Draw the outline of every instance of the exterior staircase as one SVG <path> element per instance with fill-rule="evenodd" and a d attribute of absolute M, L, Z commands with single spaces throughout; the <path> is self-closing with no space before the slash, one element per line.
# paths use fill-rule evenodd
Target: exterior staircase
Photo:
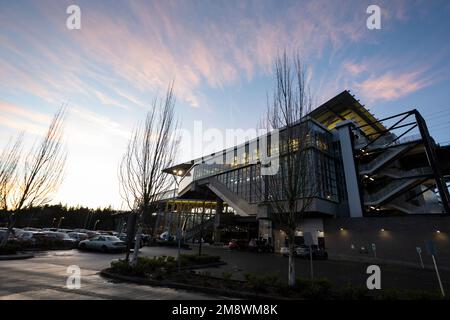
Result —
<path fill-rule="evenodd" d="M 209 177 L 207 187 L 212 191 L 224 201 L 230 205 L 240 216 L 249 216 L 257 214 L 257 206 L 250 204 L 245 200 L 240 197 L 230 190 L 222 183 L 214 177 Z"/>
<path fill-rule="evenodd" d="M 384 166 L 385 164 L 394 159 L 399 155 L 412 147 L 412 144 L 405 144 L 392 147 L 385 150 L 379 155 L 370 162 L 366 164 L 361 164 L 359 167 L 359 173 L 362 175 L 370 174 L 374 172 Z"/>
<path fill-rule="evenodd" d="M 396 179 L 413 178 L 419 176 L 428 176 L 432 174 L 432 169 L 428 167 L 423 167 L 421 168 L 417 168 L 409 170 L 401 170 L 393 168 L 387 168 L 383 170 L 380 174 Z"/>
<path fill-rule="evenodd" d="M 369 194 L 367 192 L 364 196 L 364 204 L 367 206 L 375 206 L 379 205 L 393 197 L 399 193 L 416 185 L 424 179 L 418 178 L 412 178 L 410 179 L 404 179 L 394 180 L 384 187 L 377 192 Z"/>

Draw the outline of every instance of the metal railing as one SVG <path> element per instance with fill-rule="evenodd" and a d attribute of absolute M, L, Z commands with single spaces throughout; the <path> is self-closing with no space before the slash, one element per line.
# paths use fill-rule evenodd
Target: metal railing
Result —
<path fill-rule="evenodd" d="M 391 168 L 383 170 L 383 174 L 393 177 L 398 178 L 406 178 L 410 177 L 412 178 L 415 176 L 424 176 L 432 174 L 432 172 L 431 168 L 427 167 L 420 167 L 422 168 L 417 168 L 409 170 L 401 170 L 393 168 Z"/>
<path fill-rule="evenodd" d="M 395 180 L 388 184 L 378 191 L 374 193 L 368 194 L 367 192 L 364 196 L 364 199 L 365 203 L 373 203 L 378 202 L 400 190 L 408 186 L 413 183 L 416 179 L 408 179 L 406 180 L 402 179 L 404 180 Z"/>
<path fill-rule="evenodd" d="M 365 164 L 362 164 L 359 166 L 360 172 L 363 172 L 372 170 L 380 165 L 384 162 L 393 157 L 408 147 L 406 146 L 398 146 L 398 147 L 385 150 L 385 151 L 370 162 Z"/>

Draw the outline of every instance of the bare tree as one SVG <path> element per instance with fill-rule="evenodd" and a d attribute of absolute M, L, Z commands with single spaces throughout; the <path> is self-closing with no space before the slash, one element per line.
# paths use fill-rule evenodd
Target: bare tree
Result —
<path fill-rule="evenodd" d="M 154 99 L 151 108 L 148 112 L 144 124 L 137 127 L 133 133 L 119 167 L 118 171 L 121 195 L 131 211 L 131 218 L 129 222 L 127 236 L 127 249 L 126 260 L 129 260 L 130 243 L 135 236 L 136 222 L 138 225 L 143 214 L 150 211 L 158 199 L 158 194 L 167 189 L 171 182 L 162 170 L 173 165 L 178 143 L 176 132 L 178 125 L 174 117 L 174 111 L 175 99 L 173 93 L 173 83 L 168 88 L 164 99 Z M 140 227 L 137 233 L 136 243 L 133 258 L 133 264 L 137 261 L 140 232 Z"/>
<path fill-rule="evenodd" d="M 10 141 L 0 155 L 0 210 L 8 211 L 9 206 L 9 202 L 11 193 L 16 182 L 17 176 L 17 169 L 19 162 L 21 154 L 21 147 L 23 140 L 23 133 L 21 133 L 16 139 L 15 141 Z"/>
<path fill-rule="evenodd" d="M 316 194 L 316 190 L 312 177 L 313 170 L 311 166 L 310 137 L 311 130 L 307 119 L 307 115 L 311 109 L 312 101 L 310 93 L 305 77 L 305 69 L 297 55 L 292 60 L 287 57 L 286 52 L 275 61 L 275 88 L 272 96 L 268 98 L 267 114 L 265 119 L 267 128 L 271 130 L 276 129 L 279 133 L 279 150 L 271 150 L 270 157 L 279 156 L 279 169 L 277 174 L 264 176 L 264 190 L 266 199 L 273 221 L 280 230 L 284 231 L 288 239 L 289 253 L 289 267 L 288 280 L 289 286 L 295 286 L 295 275 L 294 242 L 296 231 L 313 199 Z"/>
<path fill-rule="evenodd" d="M 22 164 L 16 165 L 17 172 L 8 194 L 6 201 L 6 205 L 10 210 L 7 233 L 1 245 L 5 245 L 10 234 L 22 210 L 27 208 L 39 206 L 49 203 L 52 199 L 52 197 L 61 184 L 66 161 L 67 152 L 62 143 L 64 122 L 66 111 L 65 105 L 56 112 L 46 133 L 40 143 L 30 149 L 23 160 Z M 17 152 L 16 158 L 20 157 Z M 21 141 L 20 137 L 17 141 Z"/>

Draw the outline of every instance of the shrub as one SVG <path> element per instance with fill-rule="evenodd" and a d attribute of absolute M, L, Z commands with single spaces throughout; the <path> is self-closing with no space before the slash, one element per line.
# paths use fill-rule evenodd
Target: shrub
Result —
<path fill-rule="evenodd" d="M 384 290 L 380 290 L 380 292 L 378 296 L 376 297 L 382 300 L 397 300 L 401 299 L 401 294 L 400 290 L 396 289 L 382 289 Z"/>
<path fill-rule="evenodd" d="M 244 277 L 248 285 L 253 289 L 259 291 L 266 292 L 268 287 L 278 287 L 279 285 L 279 279 L 278 275 L 274 274 L 258 275 L 259 274 L 248 273 L 244 273 Z"/>
<path fill-rule="evenodd" d="M 412 300 L 440 300 L 444 298 L 440 295 L 440 294 L 432 292 L 422 291 L 418 290 L 416 291 L 410 291 L 406 292 L 406 298 Z"/>
<path fill-rule="evenodd" d="M 5 246 L 1 247 L 0 248 L 0 255 L 10 255 L 17 254 L 15 253 L 19 250 L 19 246 L 15 244 L 6 244 Z"/>
<path fill-rule="evenodd" d="M 124 260 L 119 260 L 115 261 L 112 261 L 111 264 L 111 271 L 121 274 L 128 274 L 132 273 L 132 269 L 131 265 Z"/>
<path fill-rule="evenodd" d="M 367 288 L 360 286 L 355 286 L 351 284 L 347 284 L 347 285 L 342 288 L 342 289 L 338 291 L 338 299 L 351 300 L 363 300 L 372 298 L 368 295 L 369 291 Z"/>
<path fill-rule="evenodd" d="M 181 254 L 180 257 L 181 265 L 185 266 L 200 265 L 218 262 L 221 260 L 221 256 L 214 256 L 205 254 L 201 255 L 191 254 Z"/>
<path fill-rule="evenodd" d="M 176 260 L 172 257 L 168 257 L 163 256 L 159 257 L 155 257 L 151 258 L 147 257 L 139 257 L 135 266 L 133 266 L 124 260 L 120 260 L 111 262 L 111 270 L 118 273 L 125 274 L 130 274 L 143 277 L 150 274 L 157 275 L 158 273 L 162 274 L 166 273 L 170 273 L 174 271 L 176 267 Z"/>
<path fill-rule="evenodd" d="M 230 272 L 223 272 L 222 275 L 223 280 L 227 282 L 229 282 L 230 281 L 232 277 L 232 273 Z"/>
<path fill-rule="evenodd" d="M 297 278 L 296 281 L 296 291 L 300 293 L 304 298 L 314 300 L 322 300 L 331 299 L 332 295 L 332 284 L 326 279 L 304 280 Z"/>

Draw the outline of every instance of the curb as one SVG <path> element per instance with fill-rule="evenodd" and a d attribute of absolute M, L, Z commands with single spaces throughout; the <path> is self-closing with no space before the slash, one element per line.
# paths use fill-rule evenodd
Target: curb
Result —
<path fill-rule="evenodd" d="M 273 296 L 252 294 L 239 291 L 231 290 L 220 289 L 208 287 L 198 286 L 181 283 L 166 281 L 160 281 L 143 278 L 128 276 L 117 274 L 111 272 L 105 269 L 100 271 L 100 275 L 106 278 L 127 282 L 129 282 L 137 284 L 154 286 L 165 287 L 176 289 L 182 289 L 188 291 L 194 291 L 204 293 L 243 299 L 250 300 L 293 300 L 288 298 Z"/>
<path fill-rule="evenodd" d="M 0 261 L 15 260 L 23 260 L 32 258 L 35 256 L 32 254 L 16 254 L 12 255 L 0 255 Z"/>
<path fill-rule="evenodd" d="M 218 267 L 228 264 L 226 262 L 220 261 L 222 262 L 209 263 L 211 264 L 194 265 L 186 267 L 181 267 L 180 270 L 192 270 L 209 268 Z"/>

